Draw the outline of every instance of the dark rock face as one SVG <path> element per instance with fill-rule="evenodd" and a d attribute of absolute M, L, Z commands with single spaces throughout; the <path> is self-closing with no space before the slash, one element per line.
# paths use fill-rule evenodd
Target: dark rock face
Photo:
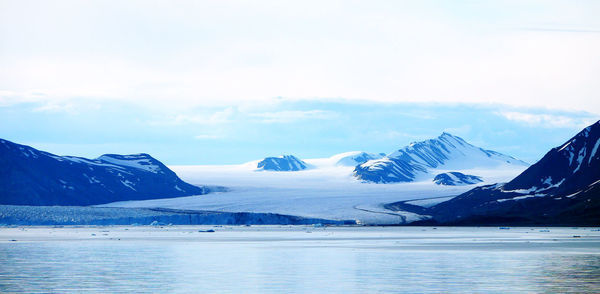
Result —
<path fill-rule="evenodd" d="M 59 156 L 46 152 L 0 139 L 0 204 L 25 205 L 91 205 L 108 203 L 118 201 L 155 199 L 205 194 L 209 189 L 191 185 L 178 178 L 176 174 L 160 162 L 147 154 L 123 155 L 107 154 L 95 159 L 66 156 Z"/>
<path fill-rule="evenodd" d="M 299 159 L 292 155 L 285 155 L 280 157 L 268 157 L 258 163 L 257 166 L 258 169 L 273 171 L 296 171 L 303 170 L 307 168 L 307 164 L 303 161 Z"/>
<path fill-rule="evenodd" d="M 479 183 L 483 181 L 480 177 L 472 175 L 468 175 L 458 172 L 448 172 L 446 173 L 442 173 L 435 176 L 433 180 L 436 184 L 441 185 L 457 186 L 458 185 L 469 185 Z"/>
<path fill-rule="evenodd" d="M 552 195 L 558 195 L 574 193 L 590 185 L 594 182 L 600 180 L 600 121 L 587 127 L 571 139 L 562 145 L 551 150 L 539 161 L 530 167 L 514 179 L 505 185 L 504 190 L 530 189 L 539 190 L 543 189 L 545 194 Z"/>
<path fill-rule="evenodd" d="M 381 159 L 371 160 L 357 166 L 354 171 L 354 176 L 361 180 L 379 183 L 408 182 L 415 180 L 418 175 L 427 173 L 429 169 L 434 169 L 440 167 L 447 169 L 454 169 L 484 167 L 493 167 L 503 164 L 523 166 L 529 166 L 524 162 L 507 155 L 473 146 L 459 137 L 444 133 L 437 138 L 411 144 L 388 155 Z"/>
<path fill-rule="evenodd" d="M 459 224 L 480 224 L 491 223 L 585 225 L 600 225 L 600 121 L 583 130 L 564 144 L 551 150 L 539 161 L 508 183 L 478 187 L 447 201 L 432 207 L 429 211 L 437 222 Z"/>

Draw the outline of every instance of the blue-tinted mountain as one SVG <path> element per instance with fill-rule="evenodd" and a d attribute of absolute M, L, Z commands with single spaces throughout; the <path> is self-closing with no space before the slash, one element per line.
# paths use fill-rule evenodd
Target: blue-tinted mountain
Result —
<path fill-rule="evenodd" d="M 447 223 L 512 223 L 535 224 L 586 225 L 600 225 L 600 121 L 583 130 L 565 143 L 551 150 L 540 160 L 508 183 L 491 185 L 476 188 L 447 201 L 434 206 L 429 213 L 433 214 L 438 222 Z"/>
<path fill-rule="evenodd" d="M 0 139 L 0 204 L 25 205 L 89 205 L 109 203 L 117 201 L 155 199 L 204 194 L 208 192 L 208 188 L 193 186 L 183 181 L 172 171 L 159 161 L 147 154 L 124 155 L 110 154 L 103 155 L 96 159 L 90 159 L 68 156 L 59 156 L 27 146 Z"/>
<path fill-rule="evenodd" d="M 455 186 L 466 185 L 470 185 L 482 182 L 483 180 L 477 176 L 464 174 L 459 172 L 445 172 L 447 173 L 442 173 L 435 176 L 433 180 L 436 184 L 441 185 Z"/>
<path fill-rule="evenodd" d="M 354 172 L 354 176 L 358 179 L 369 182 L 380 183 L 409 182 L 413 181 L 417 175 L 427 173 L 427 168 L 420 164 L 412 164 L 400 159 L 386 156 L 380 159 L 368 161 L 355 167 Z"/>
<path fill-rule="evenodd" d="M 477 168 L 491 168 L 501 165 L 507 165 L 528 166 L 528 164 L 513 157 L 474 146 L 468 143 L 461 138 L 448 133 L 444 133 L 437 138 L 419 142 L 415 142 L 380 159 L 371 160 L 357 166 L 354 171 L 354 176 L 361 180 L 379 183 L 408 182 L 415 180 L 418 176 L 426 174 L 432 169 L 438 169 L 455 170 Z"/>
<path fill-rule="evenodd" d="M 257 168 L 261 170 L 276 171 L 296 171 L 303 170 L 307 168 L 307 164 L 303 161 L 292 155 L 284 155 L 277 157 L 268 157 L 264 159 L 257 164 Z"/>
<path fill-rule="evenodd" d="M 331 160 L 335 161 L 335 165 L 340 166 L 350 166 L 354 167 L 358 165 L 362 164 L 370 160 L 378 159 L 383 158 L 386 154 L 377 154 L 360 151 L 350 151 L 352 152 L 347 152 L 334 155 L 334 156 L 330 157 Z"/>

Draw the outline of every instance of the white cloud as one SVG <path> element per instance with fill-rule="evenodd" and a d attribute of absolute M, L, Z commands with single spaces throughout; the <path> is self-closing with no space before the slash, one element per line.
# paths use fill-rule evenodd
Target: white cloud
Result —
<path fill-rule="evenodd" d="M 251 117 L 259 118 L 260 122 L 267 123 L 287 123 L 294 122 L 302 120 L 315 120 L 332 119 L 338 116 L 338 114 L 334 112 L 321 110 L 310 110 L 306 111 L 280 111 L 274 112 L 252 113 L 248 115 Z"/>
<path fill-rule="evenodd" d="M 241 0 L 232 2 L 182 1 L 172 6 L 169 2 L 148 4 L 144 1 L 101 1 L 97 2 L 65 1 L 60 3 L 19 1 L 1 6 L 0 13 L 0 37 L 3 41 L 0 62 L 0 105 L 32 100 L 59 103 L 70 100 L 103 99 L 123 100 L 156 109 L 185 110 L 193 107 L 236 106 L 243 104 L 264 104 L 279 96 L 291 99 L 341 98 L 382 102 L 500 103 L 505 105 L 591 111 L 600 115 L 600 84 L 596 81 L 600 73 L 600 40 L 597 33 L 600 23 L 595 13 L 599 4 L 593 1 L 572 3 L 550 2 L 488 2 L 484 5 L 472 5 L 467 2 L 448 5 L 432 2 L 333 2 L 311 1 L 287 2 L 276 1 L 263 5 Z M 28 94 L 42 88 L 46 96 L 32 98 Z M 181 117 L 182 121 L 202 121 L 202 119 Z M 4 92 L 10 92 L 12 98 L 2 97 Z M 535 30 L 524 30 L 515 28 L 540 28 Z"/>
<path fill-rule="evenodd" d="M 0 107 L 5 107 L 23 103 L 39 103 L 48 100 L 47 95 L 38 91 L 17 92 L 5 90 L 0 90 Z"/>
<path fill-rule="evenodd" d="M 589 117 L 591 116 L 582 117 L 548 114 L 540 114 L 523 112 L 505 111 L 503 112 L 498 112 L 498 114 L 509 120 L 537 127 L 558 128 L 567 128 L 580 129 L 589 125 L 598 120 L 598 117 Z"/>
<path fill-rule="evenodd" d="M 54 103 L 46 103 L 33 109 L 34 112 L 57 112 L 72 113 L 70 114 L 76 113 L 75 106 L 72 104 L 68 103 L 64 104 Z"/>
<path fill-rule="evenodd" d="M 190 124 L 205 125 L 217 125 L 224 124 L 232 122 L 235 112 L 235 108 L 230 107 L 221 111 L 217 111 L 213 113 L 191 114 L 177 114 L 172 116 L 167 119 L 155 120 L 149 122 L 150 125 L 186 125 Z"/>

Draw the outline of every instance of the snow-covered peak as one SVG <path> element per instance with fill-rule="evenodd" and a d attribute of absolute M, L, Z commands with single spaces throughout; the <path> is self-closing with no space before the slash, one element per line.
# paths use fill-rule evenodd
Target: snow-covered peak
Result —
<path fill-rule="evenodd" d="M 436 138 L 439 140 L 450 140 L 458 142 L 461 144 L 463 143 L 468 144 L 465 140 L 460 137 L 453 135 L 447 132 L 442 132 L 442 134 Z"/>
<path fill-rule="evenodd" d="M 136 168 L 150 172 L 155 173 L 163 172 L 163 168 L 159 162 L 148 154 L 141 153 L 139 154 L 124 155 L 112 154 L 105 154 L 97 158 L 98 161 L 105 162 L 113 164 L 122 166 L 126 166 Z"/>
<path fill-rule="evenodd" d="M 366 162 L 370 160 L 379 159 L 384 156 L 380 154 L 369 153 L 362 151 L 350 151 L 352 152 L 347 152 L 334 155 L 329 158 L 335 165 L 340 166 L 350 166 L 354 167 L 355 166 Z"/>
<path fill-rule="evenodd" d="M 493 151 L 480 148 L 468 143 L 461 138 L 445 132 L 438 137 L 420 142 L 414 142 L 380 159 L 371 160 L 355 167 L 354 175 L 360 179 L 380 183 L 414 181 L 420 175 L 433 177 L 435 171 L 449 170 L 488 169 L 511 167 L 528 167 L 527 163 L 506 155 Z"/>
<path fill-rule="evenodd" d="M 556 148 L 559 155 L 568 159 L 570 168 L 573 174 L 581 168 L 581 165 L 587 163 L 587 166 L 591 164 L 592 160 L 597 159 L 598 155 L 598 149 L 600 146 L 600 121 L 599 121 L 582 130 L 582 131 L 562 145 Z"/>
<path fill-rule="evenodd" d="M 510 156 L 493 151 L 480 148 L 468 143 L 463 139 L 445 132 L 436 138 L 419 142 L 415 142 L 388 155 L 388 157 L 402 160 L 414 164 L 419 164 L 431 168 L 436 168 L 442 166 L 446 168 L 464 168 L 487 167 L 506 163 L 524 166 L 528 166 L 528 164 Z"/>
<path fill-rule="evenodd" d="M 257 170 L 284 171 L 296 171 L 303 170 L 307 168 L 307 164 L 303 161 L 292 155 L 284 155 L 276 157 L 268 157 L 257 163 Z"/>
<path fill-rule="evenodd" d="M 598 171 L 600 167 L 600 121 L 585 128 L 565 143 L 551 150 L 539 161 L 507 184 L 505 188 L 508 190 L 538 190 L 543 189 L 545 193 L 550 194 L 571 193 L 583 188 L 600 179 L 600 174 Z"/>

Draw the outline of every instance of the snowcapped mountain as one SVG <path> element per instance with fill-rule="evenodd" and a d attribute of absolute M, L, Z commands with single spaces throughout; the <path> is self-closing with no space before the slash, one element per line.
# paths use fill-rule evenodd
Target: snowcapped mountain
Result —
<path fill-rule="evenodd" d="M 414 181 L 420 176 L 429 176 L 433 170 L 461 170 L 477 168 L 492 168 L 504 165 L 520 166 L 527 167 L 527 163 L 507 155 L 473 146 L 461 138 L 448 133 L 444 133 L 437 138 L 419 142 L 415 142 L 380 159 L 371 160 L 357 166 L 354 171 L 355 177 L 362 180 L 378 183 L 407 182 Z"/>
<path fill-rule="evenodd" d="M 583 130 L 565 143 L 551 150 L 539 161 L 527 169 L 508 183 L 491 185 L 476 188 L 447 201 L 434 206 L 431 212 L 436 215 L 437 220 L 443 222 L 497 222 L 501 221 L 523 223 L 560 224 L 579 224 L 596 225 L 600 224 L 600 121 Z"/>
<path fill-rule="evenodd" d="M 157 160 L 146 154 L 123 155 L 113 154 L 105 154 L 96 159 L 99 161 L 105 162 L 121 166 L 127 166 L 136 168 L 148 171 L 154 173 L 165 173 L 164 168 L 163 170 L 164 165 Z"/>
<path fill-rule="evenodd" d="M 329 158 L 334 161 L 336 166 L 350 166 L 354 167 L 358 165 L 362 164 L 370 160 L 373 160 L 383 158 L 386 154 L 379 154 L 369 153 L 361 151 L 353 151 L 338 154 Z"/>
<path fill-rule="evenodd" d="M 383 158 L 369 161 L 363 164 L 356 166 L 354 170 L 354 174 L 356 178 L 365 181 L 379 183 L 408 182 L 414 181 L 417 175 L 427 173 L 427 168 L 419 164 L 411 164 L 399 159 L 386 156 Z"/>
<path fill-rule="evenodd" d="M 27 146 L 0 139 L 0 204 L 33 205 L 89 205 L 107 203 L 116 201 L 152 199 L 204 194 L 208 192 L 207 188 L 194 186 L 184 182 L 172 171 L 160 162 L 147 154 L 123 155 L 109 154 L 103 155 L 96 159 L 90 159 L 68 156 L 59 156 Z"/>
<path fill-rule="evenodd" d="M 507 184 L 502 188 L 505 190 L 523 190 L 542 191 L 546 194 L 553 195 L 557 195 L 569 193 L 575 193 L 579 189 L 592 183 L 600 179 L 600 121 L 587 127 L 571 139 L 562 145 L 551 150 L 539 161 Z"/>
<path fill-rule="evenodd" d="M 479 183 L 483 181 L 480 177 L 472 175 L 468 175 L 458 172 L 445 172 L 447 173 L 442 173 L 435 176 L 433 180 L 436 184 L 441 185 L 457 186 L 460 185 L 469 185 Z"/>
<path fill-rule="evenodd" d="M 278 171 L 296 171 L 303 170 L 307 168 L 307 164 L 303 161 L 292 155 L 285 155 L 277 157 L 268 157 L 257 163 L 257 169 L 261 170 Z"/>

